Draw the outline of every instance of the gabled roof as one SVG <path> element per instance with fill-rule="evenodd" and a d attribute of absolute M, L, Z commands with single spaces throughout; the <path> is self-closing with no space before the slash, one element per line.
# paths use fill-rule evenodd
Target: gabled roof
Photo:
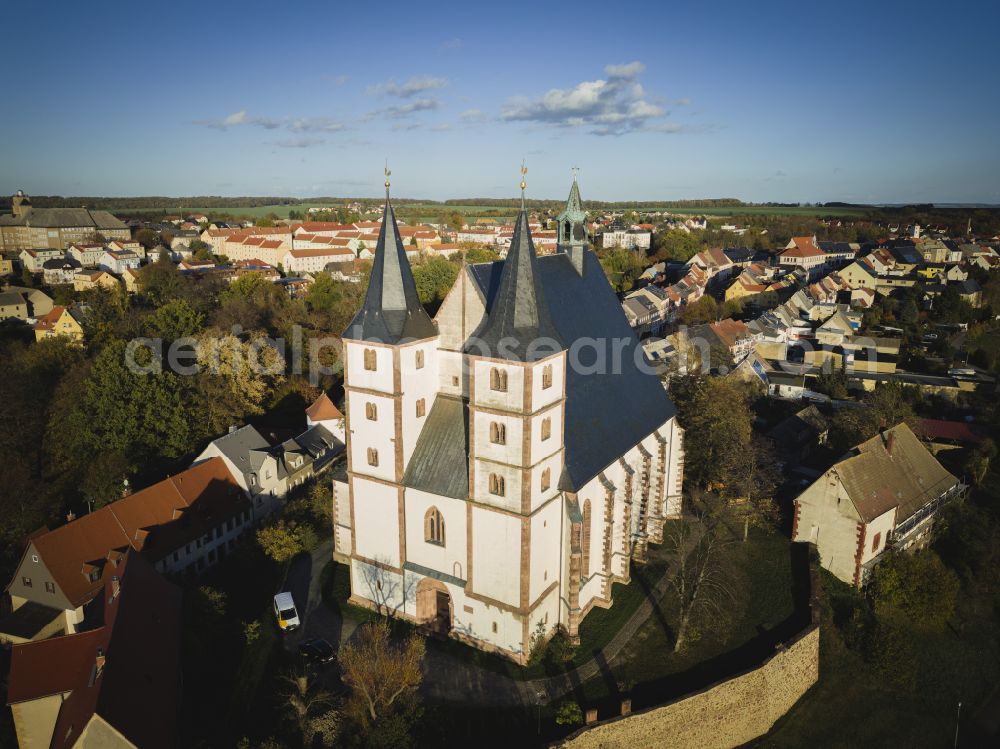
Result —
<path fill-rule="evenodd" d="M 469 352 L 518 361 L 529 361 L 546 357 L 563 348 L 557 330 L 553 324 L 543 288 L 538 276 L 538 260 L 534 249 L 526 213 L 523 208 L 517 218 L 514 237 L 501 271 L 497 292 L 493 298 L 486 321 L 475 337 Z M 548 343 L 535 352 L 534 345 L 543 340 Z"/>
<path fill-rule="evenodd" d="M 465 498 L 469 497 L 468 470 L 468 417 L 467 408 L 461 398 L 439 394 L 436 398 L 421 431 L 407 466 L 403 481 L 405 486 L 443 496 Z"/>
<path fill-rule="evenodd" d="M 104 577 L 110 574 L 109 555 L 128 548 L 146 552 L 154 561 L 173 549 L 172 544 L 185 537 L 197 537 L 221 515 L 228 513 L 242 501 L 242 493 L 232 479 L 221 458 L 213 458 L 145 489 L 94 511 L 60 527 L 33 537 L 31 543 L 48 568 L 63 595 L 76 607 L 89 602 L 103 584 L 102 578 L 92 582 L 83 572 L 85 565 L 93 566 Z M 187 517 L 185 523 L 174 523 L 178 511 Z"/>
<path fill-rule="evenodd" d="M 780 253 L 780 257 L 797 258 L 803 258 L 825 256 L 823 250 L 817 247 L 812 237 L 793 237 L 790 242 L 795 244 L 792 248 L 786 249 Z"/>
<path fill-rule="evenodd" d="M 314 422 L 321 421 L 339 419 L 343 418 L 343 415 L 324 391 L 305 411 L 307 417 Z"/>
<path fill-rule="evenodd" d="M 73 747 L 90 721 L 96 714 L 134 746 L 164 749 L 174 746 L 179 692 L 180 623 L 181 591 L 158 575 L 144 559 L 133 552 L 122 556 L 114 570 L 117 580 L 108 579 L 103 587 L 101 626 L 84 632 L 18 645 L 12 648 L 8 700 L 12 704 L 68 692 L 68 696 L 60 703 L 50 748 Z"/>
<path fill-rule="evenodd" d="M 896 507 L 895 523 L 899 525 L 926 504 L 958 483 L 958 479 L 945 470 L 904 422 L 854 447 L 850 455 L 829 469 L 838 476 L 862 519 L 869 522 Z"/>
<path fill-rule="evenodd" d="M 394 344 L 404 340 L 418 340 L 437 336 L 437 330 L 420 302 L 410 265 L 399 234 L 392 207 L 387 195 L 382 223 L 378 239 L 368 287 L 361 307 L 343 335 L 347 339 Z"/>

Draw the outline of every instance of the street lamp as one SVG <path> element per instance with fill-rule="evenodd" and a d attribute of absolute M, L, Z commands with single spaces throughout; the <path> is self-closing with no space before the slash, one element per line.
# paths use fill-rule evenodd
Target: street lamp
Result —
<path fill-rule="evenodd" d="M 537 734 L 540 735 L 540 710 L 543 703 L 546 697 L 546 693 L 543 691 L 537 691 L 536 694 L 537 700 L 536 704 L 537 710 Z"/>
<path fill-rule="evenodd" d="M 956 725 L 954 742 L 954 746 L 957 749 L 958 744 L 959 728 L 960 716 L 962 704 L 963 702 L 959 701 L 957 706 Z"/>

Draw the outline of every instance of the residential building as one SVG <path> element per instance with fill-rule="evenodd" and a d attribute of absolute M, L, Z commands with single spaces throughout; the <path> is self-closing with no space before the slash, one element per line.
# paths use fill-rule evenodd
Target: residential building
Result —
<path fill-rule="evenodd" d="M 25 249 L 20 252 L 19 257 L 22 267 L 27 269 L 32 273 L 42 273 L 44 269 L 44 263 L 50 260 L 56 260 L 64 258 L 64 252 L 59 249 Z"/>
<path fill-rule="evenodd" d="M 331 263 L 353 262 L 356 258 L 355 254 L 351 249 L 330 247 L 325 249 L 299 249 L 287 250 L 282 260 L 282 266 L 286 273 L 292 273 L 296 274 L 310 272 L 314 273 L 322 271 Z"/>
<path fill-rule="evenodd" d="M 13 208 L 12 214 L 0 215 L 0 250 L 57 249 L 64 252 L 71 244 L 90 241 L 95 238 L 129 240 L 131 235 L 127 225 L 106 211 L 92 210 L 81 208 L 34 208 L 29 197 L 19 190 L 12 199 Z"/>
<path fill-rule="evenodd" d="M 91 269 L 77 271 L 73 277 L 73 285 L 75 291 L 85 291 L 97 287 L 101 287 L 109 289 L 116 289 L 119 285 L 119 281 L 111 274 L 103 270 Z M 133 273 L 136 271 L 127 270 L 127 273 Z"/>
<path fill-rule="evenodd" d="M 342 442 L 346 444 L 345 417 L 324 391 L 306 410 L 307 424 L 310 427 L 318 425 L 325 427 L 332 435 Z"/>
<path fill-rule="evenodd" d="M 91 746 L 106 749 L 171 749 L 176 746 L 180 691 L 181 590 L 158 575 L 143 557 L 127 548 L 125 552 L 111 551 L 102 563 L 114 573 L 102 580 L 93 608 L 94 622 L 80 633 L 14 645 L 11 651 L 7 696 L 20 749 L 84 749 Z"/>
<path fill-rule="evenodd" d="M 817 246 L 815 237 L 793 237 L 779 255 L 779 265 L 788 268 L 800 267 L 808 271 L 811 277 L 821 270 L 826 264 L 828 260 L 827 254 Z"/>
<path fill-rule="evenodd" d="M 23 321 L 27 320 L 29 316 L 27 298 L 18 291 L 0 291 L 0 322 L 9 319 L 15 319 Z"/>
<path fill-rule="evenodd" d="M 126 269 L 136 269 L 140 267 L 141 263 L 141 259 L 135 252 L 128 250 L 116 250 L 106 249 L 100 257 L 98 261 L 98 267 L 108 272 L 118 275 L 122 275 Z"/>
<path fill-rule="evenodd" d="M 79 308 L 60 306 L 54 306 L 48 313 L 37 318 L 34 329 L 36 341 L 56 336 L 66 336 L 79 341 L 83 341 L 82 313 Z"/>
<path fill-rule="evenodd" d="M 658 378 L 635 364 L 640 345 L 626 322 L 619 303 L 576 221 L 554 255 L 536 256 L 525 209 L 520 211 L 505 261 L 464 266 L 433 322 L 421 306 L 388 196 L 370 280 L 361 308 L 343 335 L 348 463 L 345 481 L 334 481 L 335 555 L 351 564 L 351 600 L 525 663 L 536 632 L 548 637 L 560 627 L 574 640 L 589 610 L 613 605 L 612 583 L 629 580 L 631 559 L 644 560 L 648 544 L 661 542 L 664 520 L 681 516 L 682 434 L 672 405 Z M 618 343 L 617 367 L 568 367 L 567 349 L 584 338 Z M 577 214 L 580 192 L 574 181 L 564 216 Z"/>
<path fill-rule="evenodd" d="M 14 269 L 12 260 L 0 253 L 0 277 L 11 275 Z"/>
<path fill-rule="evenodd" d="M 890 548 L 904 550 L 925 545 L 938 510 L 951 500 L 961 495 L 965 487 L 936 460 L 905 423 L 901 423 L 858 445 L 823 474 L 796 498 L 792 540 L 816 544 L 821 564 L 838 578 L 859 587 L 865 583 L 873 568 Z"/>
<path fill-rule="evenodd" d="M 638 230 L 613 230 L 604 232 L 602 236 L 602 246 L 605 248 L 611 248 L 615 247 L 627 249 L 640 249 L 649 250 L 651 243 L 651 232 Z"/>
<path fill-rule="evenodd" d="M 98 263 L 105 250 L 105 246 L 101 244 L 89 244 L 78 243 L 70 245 L 66 252 L 67 257 L 71 257 L 81 264 L 82 267 L 95 267 Z"/>
<path fill-rule="evenodd" d="M 53 308 L 53 299 L 40 290 L 30 287 L 23 287 L 10 285 L 3 288 L 4 292 L 14 292 L 18 294 L 26 301 L 27 305 L 28 318 L 38 318 L 50 312 Z"/>
<path fill-rule="evenodd" d="M 48 260 L 43 263 L 43 280 L 45 284 L 50 286 L 57 285 L 65 285 L 72 284 L 77 271 L 81 268 L 81 264 L 76 260 L 70 257 Z"/>

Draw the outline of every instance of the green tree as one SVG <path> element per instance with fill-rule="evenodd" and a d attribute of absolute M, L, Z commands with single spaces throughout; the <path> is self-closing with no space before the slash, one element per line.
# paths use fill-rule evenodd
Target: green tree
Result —
<path fill-rule="evenodd" d="M 266 555 L 278 563 L 289 560 L 304 549 L 301 530 L 298 526 L 288 523 L 283 520 L 279 520 L 272 524 L 258 529 L 256 533 L 257 542 Z"/>
<path fill-rule="evenodd" d="M 180 338 L 194 336 L 203 329 L 204 315 L 194 309 L 188 301 L 182 298 L 171 300 L 157 309 L 145 319 L 143 327 L 144 334 L 149 337 L 162 339 L 166 345 Z"/>
<path fill-rule="evenodd" d="M 138 242 L 148 250 L 158 245 L 160 241 L 158 234 L 153 230 L 148 228 L 138 229 L 134 236 L 134 240 Z"/>
<path fill-rule="evenodd" d="M 688 326 L 693 325 L 714 322 L 719 319 L 719 308 L 718 304 L 714 298 L 708 295 L 704 295 L 693 303 L 685 305 L 681 310 L 680 317 L 681 321 Z"/>
<path fill-rule="evenodd" d="M 880 621 L 891 620 L 906 622 L 909 627 L 940 632 L 954 613 L 959 590 L 959 581 L 957 575 L 943 563 L 938 555 L 932 550 L 924 550 L 913 554 L 893 554 L 875 568 L 872 586 L 872 594 L 876 616 Z"/>
<path fill-rule="evenodd" d="M 424 262 L 413 266 L 414 279 L 421 302 L 426 305 L 439 305 L 454 283 L 457 277 L 458 269 L 456 265 L 441 257 L 433 257 Z"/>
<path fill-rule="evenodd" d="M 150 303 L 155 306 L 164 304 L 174 297 L 181 287 L 182 280 L 176 268 L 165 253 L 161 252 L 160 256 L 156 262 L 148 264 L 139 270 L 138 286 L 142 294 L 147 297 Z"/>

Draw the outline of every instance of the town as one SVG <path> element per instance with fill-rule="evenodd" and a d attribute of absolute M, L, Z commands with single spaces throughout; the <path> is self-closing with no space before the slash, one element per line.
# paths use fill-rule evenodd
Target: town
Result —
<path fill-rule="evenodd" d="M 0 622 L 8 710 L 0 726 L 19 747 L 595 745 L 736 746 L 766 736 L 771 745 L 798 746 L 839 723 L 841 706 L 875 702 L 892 716 L 884 725 L 855 728 L 860 744 L 888 732 L 950 737 L 955 704 L 979 706 L 962 726 L 969 743 L 994 739 L 997 626 L 996 401 L 1000 326 L 1000 209 L 803 206 L 587 204 L 574 170 L 565 200 L 531 200 L 523 167 L 520 199 L 476 206 L 396 200 L 386 166 L 383 197 L 247 212 L 236 206 L 183 211 L 14 194 L 0 218 L 0 400 L 4 404 L 3 571 L 7 584 Z M 593 341 L 615 342 L 616 362 L 604 361 Z M 932 685 L 938 696 L 929 704 L 915 696 Z"/>

